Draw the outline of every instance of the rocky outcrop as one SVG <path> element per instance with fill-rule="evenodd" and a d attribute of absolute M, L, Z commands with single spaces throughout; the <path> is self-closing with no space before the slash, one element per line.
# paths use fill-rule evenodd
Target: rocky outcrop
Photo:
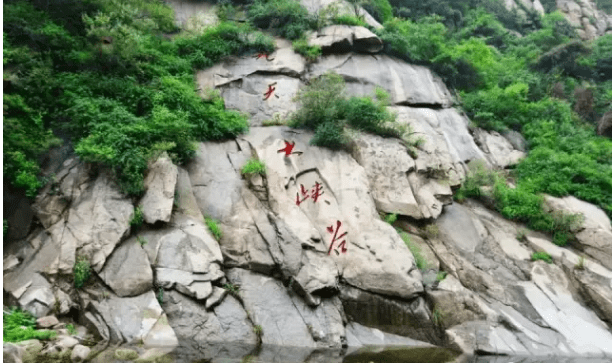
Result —
<path fill-rule="evenodd" d="M 169 222 L 173 206 L 175 187 L 177 179 L 177 168 L 171 161 L 165 152 L 164 155 L 160 156 L 149 168 L 144 182 L 144 186 L 146 191 L 140 202 L 143 212 L 144 219 L 146 223 L 153 224 L 159 221 L 165 222 Z"/>
<path fill-rule="evenodd" d="M 372 53 L 377 53 L 383 50 L 383 43 L 376 35 L 366 28 L 359 26 L 335 25 L 331 25 L 320 30 L 313 34 L 309 39 L 309 44 L 313 46 L 321 46 L 323 54 L 332 53 L 344 53 L 352 50 L 357 52 Z"/>
<path fill-rule="evenodd" d="M 575 198 L 571 196 L 562 198 L 558 198 L 546 196 L 545 201 L 551 211 L 559 211 L 568 214 L 579 214 L 582 218 L 582 222 L 577 228 L 575 235 L 580 249 L 586 254 L 592 257 L 610 269 L 612 265 L 611 262 L 611 245 L 612 241 L 611 222 L 606 214 L 602 210 L 595 206 Z"/>
<path fill-rule="evenodd" d="M 559 10 L 565 15 L 570 24 L 576 28 L 580 37 L 585 40 L 590 40 L 602 35 L 607 31 L 611 29 L 611 16 L 598 9 L 594 1 L 586 0 L 557 0 L 556 5 Z"/>

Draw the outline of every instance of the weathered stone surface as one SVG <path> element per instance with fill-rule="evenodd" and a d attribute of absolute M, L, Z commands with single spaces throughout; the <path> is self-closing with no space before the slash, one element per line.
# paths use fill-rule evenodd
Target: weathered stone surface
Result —
<path fill-rule="evenodd" d="M 485 152 L 488 159 L 492 164 L 500 168 L 505 168 L 509 166 L 517 164 L 521 158 L 522 158 L 526 155 L 522 152 L 514 149 L 512 145 L 502 136 L 496 132 L 492 132 L 478 131 L 476 135 L 476 141 L 482 150 Z"/>
<path fill-rule="evenodd" d="M 597 133 L 602 136 L 606 136 L 610 138 L 611 138 L 612 134 L 612 112 L 610 108 L 602 117 L 598 122 L 597 127 Z"/>
<path fill-rule="evenodd" d="M 397 119 L 399 123 L 409 125 L 414 133 L 413 138 L 423 138 L 423 143 L 415 149 L 418 156 L 415 162 L 417 171 L 433 177 L 446 179 L 450 186 L 459 185 L 465 174 L 463 164 L 473 160 L 484 160 L 485 156 L 475 143 L 468 131 L 468 120 L 453 109 L 433 110 L 429 108 L 395 107 L 390 108 L 398 114 Z"/>
<path fill-rule="evenodd" d="M 250 312 L 250 316 L 253 323 L 262 327 L 262 342 L 266 344 L 302 347 L 340 347 L 341 337 L 344 333 L 340 313 L 331 300 L 324 300 L 314 311 L 307 307 L 303 300 L 292 297 L 291 293 L 277 280 L 241 269 L 232 269 L 226 273 L 231 282 L 240 286 L 240 292 L 245 308 Z"/>
<path fill-rule="evenodd" d="M 611 258 L 612 245 L 611 222 L 606 214 L 602 210 L 595 206 L 571 196 L 562 198 L 557 198 L 546 195 L 545 202 L 553 211 L 562 211 L 566 213 L 577 214 L 583 215 L 584 220 L 576 234 L 576 237 L 581 247 L 586 254 L 592 257 L 610 269 L 612 265 Z"/>
<path fill-rule="evenodd" d="M 141 340 L 153 346 L 160 344 L 164 345 L 177 343 L 175 332 L 166 325 L 166 315 L 160 306 L 152 290 L 138 296 L 121 298 L 112 296 L 99 302 L 92 301 L 89 306 L 90 313 L 86 313 L 86 319 L 96 326 L 99 334 L 103 339 L 107 339 L 114 343 L 137 343 Z"/>
<path fill-rule="evenodd" d="M 306 259 L 320 259 L 318 263 L 303 264 L 308 267 L 313 266 L 330 272 L 326 274 L 325 280 L 315 285 L 335 289 L 337 274 L 341 273 L 346 281 L 353 286 L 387 295 L 411 298 L 423 290 L 419 271 L 413 268 L 413 257 L 395 231 L 387 224 L 379 220 L 374 203 L 369 194 L 368 183 L 363 169 L 355 160 L 345 153 L 340 153 L 321 148 L 309 146 L 310 133 L 289 133 L 286 127 L 254 129 L 246 139 L 257 153 L 259 158 L 267 165 L 268 202 L 272 211 L 283 224 L 276 223 L 276 228 L 269 232 L 263 233 L 274 258 L 288 261 L 282 264 L 285 275 L 294 275 L 302 267 L 294 262 Z M 320 184 L 323 191 L 320 201 L 306 200 L 297 207 L 296 198 L 302 186 L 314 188 L 316 182 Z M 345 238 L 347 252 L 338 254 L 330 250 L 329 241 L 335 228 L 340 228 L 338 234 L 347 232 Z M 295 149 L 304 152 L 300 157 L 289 159 L 277 151 L 283 147 L 283 140 L 291 138 L 295 143 Z M 264 224 L 258 223 L 258 231 L 265 231 Z M 277 239 L 275 230 L 285 237 Z M 304 254 L 299 249 L 312 251 Z M 298 280 L 303 289 L 305 284 Z M 300 241 L 301 247 L 294 241 Z M 338 240 L 335 247 L 342 241 Z"/>
<path fill-rule="evenodd" d="M 11 343 L 3 342 L 3 362 L 8 363 L 21 363 L 22 361 L 23 351 L 24 353 L 25 349 L 15 344 Z"/>
<path fill-rule="evenodd" d="M 459 281 L 453 276 L 447 276 L 444 280 L 439 283 L 436 290 L 427 291 L 427 299 L 432 302 L 433 309 L 439 314 L 439 324 L 445 329 L 468 321 L 483 320 L 487 317 L 484 307 L 485 304 L 473 293 L 469 290 L 463 287 Z"/>
<path fill-rule="evenodd" d="M 175 23 L 182 28 L 189 31 L 197 32 L 201 32 L 208 26 L 214 25 L 219 21 L 216 12 L 216 6 L 211 2 L 204 2 L 189 0 L 169 0 L 168 4 L 173 8 L 175 17 Z"/>
<path fill-rule="evenodd" d="M 374 345 L 383 345 L 387 346 L 392 345 L 396 345 L 422 347 L 431 347 L 432 345 L 428 343 L 397 335 L 386 333 L 374 328 L 370 328 L 351 321 L 346 327 L 347 335 L 347 343 L 349 347 L 359 347 L 367 345 L 369 346 Z"/>
<path fill-rule="evenodd" d="M 340 297 L 343 303 L 344 310 L 350 320 L 369 327 L 379 329 L 390 333 L 408 337 L 422 341 L 426 341 L 441 344 L 435 326 L 431 321 L 429 310 L 421 296 L 409 301 L 391 300 L 379 295 L 370 293 L 348 286 L 342 286 Z"/>
<path fill-rule="evenodd" d="M 396 105 L 421 105 L 426 104 L 434 106 L 451 106 L 451 98 L 449 92 L 438 77 L 435 77 L 426 67 L 410 65 L 400 60 L 384 55 L 364 55 L 349 53 L 348 54 L 323 56 L 318 62 L 312 65 L 310 77 L 316 77 L 331 69 L 347 80 L 347 92 L 352 95 L 369 95 L 373 93 L 374 89 L 378 86 L 386 90 L 390 95 L 391 102 Z"/>
<path fill-rule="evenodd" d="M 51 315 L 49 316 L 45 316 L 37 319 L 36 322 L 37 328 L 41 328 L 43 329 L 50 328 L 54 326 L 59 324 L 58 320 L 55 316 Z"/>
<path fill-rule="evenodd" d="M 181 345 L 181 351 L 185 350 L 186 354 L 200 355 L 199 359 L 218 357 L 222 354 L 234 358 L 245 356 L 251 352 L 257 343 L 257 337 L 247 314 L 239 302 L 232 296 L 226 297 L 221 304 L 214 308 L 212 312 L 207 312 L 203 304 L 193 299 L 176 292 L 171 291 L 166 294 L 163 305 L 168 317 L 169 324 L 175 331 Z"/>
<path fill-rule="evenodd" d="M 11 270 L 15 267 L 20 263 L 19 259 L 15 256 L 13 255 L 9 255 L 4 258 L 3 263 L 3 271 L 6 272 Z"/>
<path fill-rule="evenodd" d="M 487 231 L 480 221 L 471 212 L 461 205 L 457 204 L 452 204 L 445 209 L 445 213 L 440 217 L 437 224 L 441 234 L 445 235 L 447 241 L 452 242 L 461 251 L 466 254 L 472 254 L 480 245 L 487 235 Z"/>
<path fill-rule="evenodd" d="M 357 15 L 356 12 L 356 8 L 348 2 L 343 0 L 301 0 L 300 2 L 311 14 L 318 15 L 320 10 L 322 10 L 330 6 L 335 6 L 338 10 L 338 15 L 351 15 L 353 16 L 358 15 L 362 17 L 367 24 L 375 28 L 380 28 L 383 26 L 376 21 L 373 17 L 360 6 L 357 7 Z"/>
<path fill-rule="evenodd" d="M 153 224 L 159 221 L 169 222 L 173 207 L 175 188 L 178 173 L 177 168 L 172 162 L 165 152 L 149 167 L 144 182 L 146 192 L 140 202 L 143 212 L 145 223 Z"/>
<path fill-rule="evenodd" d="M 73 349 L 71 355 L 71 361 L 75 363 L 83 362 L 88 356 L 91 350 L 89 347 L 78 344 Z"/>
<path fill-rule="evenodd" d="M 148 257 L 135 236 L 125 241 L 117 248 L 112 253 L 99 275 L 112 290 L 120 297 L 125 297 L 141 295 L 152 288 L 153 274 Z"/>
<path fill-rule="evenodd" d="M 362 134 L 357 141 L 357 146 L 353 156 L 364 169 L 367 174 L 374 200 L 378 210 L 388 213 L 395 213 L 417 218 L 422 218 L 420 206 L 414 196 L 407 174 L 415 168 L 415 163 L 399 140 L 391 139 L 385 139 L 381 137 L 368 134 Z"/>
<path fill-rule="evenodd" d="M 383 43 L 376 35 L 366 28 L 359 26 L 335 25 L 331 25 L 320 30 L 309 37 L 309 44 L 315 46 L 320 46 L 324 54 L 331 53 L 345 53 L 353 49 L 358 52 L 375 53 L 380 52 L 383 48 Z"/>

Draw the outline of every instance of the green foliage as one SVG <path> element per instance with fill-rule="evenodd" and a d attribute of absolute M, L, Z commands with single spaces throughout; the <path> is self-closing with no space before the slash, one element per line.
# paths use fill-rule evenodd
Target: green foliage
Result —
<path fill-rule="evenodd" d="M 131 226 L 135 227 L 137 228 L 141 226 L 144 221 L 144 213 L 142 207 L 139 206 L 134 209 L 134 212 L 132 218 L 130 222 Z"/>
<path fill-rule="evenodd" d="M 343 78 L 336 74 L 329 72 L 316 79 L 312 80 L 307 86 L 299 90 L 295 99 L 301 106 L 293 115 L 290 125 L 294 127 L 304 127 L 315 131 L 315 135 L 311 141 L 312 144 L 333 149 L 347 148 L 351 140 L 346 130 L 349 126 L 356 130 L 378 134 L 382 136 L 402 137 L 401 127 L 395 123 L 395 115 L 389 112 L 386 107 L 389 103 L 389 97 L 385 91 L 377 89 L 375 93 L 375 99 L 368 97 L 352 97 L 347 99 L 345 95 L 345 84 Z"/>
<path fill-rule="evenodd" d="M 236 297 L 238 297 L 240 287 L 238 285 L 230 284 L 225 284 L 224 283 L 223 288 L 227 291 L 232 295 Z"/>
<path fill-rule="evenodd" d="M 410 235 L 405 232 L 400 232 L 400 236 L 407 246 L 411 252 L 414 258 L 416 266 L 421 270 L 426 270 L 429 266 L 429 264 L 425 257 L 421 254 L 421 250 L 418 245 L 411 241 Z"/>
<path fill-rule="evenodd" d="M 427 234 L 428 238 L 437 238 L 439 234 L 439 230 L 437 225 L 433 224 L 430 224 L 425 227 L 426 236 Z"/>
<path fill-rule="evenodd" d="M 222 231 L 217 221 L 214 219 L 207 217 L 205 217 L 205 222 L 211 233 L 217 241 L 220 241 L 222 237 Z"/>
<path fill-rule="evenodd" d="M 333 16 L 332 22 L 335 24 L 343 25 L 356 26 L 362 26 L 366 27 L 368 25 L 367 24 L 362 18 L 351 15 L 346 14 L 344 15 L 338 15 L 334 17 Z"/>
<path fill-rule="evenodd" d="M 12 307 L 9 313 L 3 314 L 3 342 L 17 342 L 31 339 L 46 340 L 54 338 L 57 333 L 53 331 L 41 331 L 35 329 L 36 323 L 36 318 L 26 311 L 22 311 L 15 307 Z"/>
<path fill-rule="evenodd" d="M 583 270 L 585 269 L 585 257 L 583 256 L 579 256 L 579 258 L 577 264 L 574 266 L 576 269 Z"/>
<path fill-rule="evenodd" d="M 552 257 L 546 252 L 542 251 L 540 252 L 536 252 L 531 255 L 531 258 L 533 261 L 542 260 L 550 264 L 553 262 Z"/>
<path fill-rule="evenodd" d="M 277 34 L 288 39 L 293 40 L 301 38 L 306 31 L 310 29 L 314 29 L 316 25 L 315 19 L 310 15 L 308 11 L 299 1 L 293 0 L 255 0 L 248 10 L 248 18 L 252 24 L 259 28 L 275 30 Z"/>
<path fill-rule="evenodd" d="M 308 44 L 306 37 L 301 38 L 296 40 L 292 43 L 292 47 L 295 52 L 300 54 L 306 58 L 308 62 L 313 62 L 317 60 L 322 53 L 321 47 L 317 45 L 312 46 Z"/>
<path fill-rule="evenodd" d="M 147 244 L 147 240 L 144 238 L 140 236 L 137 236 L 137 242 L 142 246 L 140 247 L 144 247 L 145 244 Z"/>
<path fill-rule="evenodd" d="M 248 160 L 241 170 L 241 174 L 243 175 L 247 175 L 249 176 L 255 174 L 266 175 L 266 167 L 264 163 L 265 162 L 263 162 L 253 158 Z"/>
<path fill-rule="evenodd" d="M 393 18 L 393 10 L 391 5 L 388 0 L 371 0 L 363 2 L 365 3 L 361 6 L 379 22 L 383 24 Z"/>
<path fill-rule="evenodd" d="M 446 277 L 447 276 L 447 272 L 442 271 L 438 271 L 436 276 L 436 280 L 439 282 L 443 281 Z"/>
<path fill-rule="evenodd" d="M 425 17 L 417 22 L 395 18 L 385 23 L 384 28 L 375 30 L 375 33 L 380 37 L 382 41 L 389 44 L 393 53 L 409 61 L 418 62 L 427 62 L 442 54 L 447 46 L 447 30 L 443 24 L 438 22 L 439 18 L 433 17 Z"/>
<path fill-rule="evenodd" d="M 598 9 L 603 11 L 608 14 L 611 15 L 612 9 L 612 4 L 613 2 L 610 0 L 595 0 L 596 5 Z"/>
<path fill-rule="evenodd" d="M 520 241 L 524 241 L 526 238 L 528 232 L 529 231 L 524 228 L 519 228 L 516 232 L 516 239 Z"/>
<path fill-rule="evenodd" d="M 389 224 L 392 225 L 397 219 L 397 214 L 393 213 L 395 214 L 388 214 L 384 217 L 384 221 Z"/>
<path fill-rule="evenodd" d="M 66 328 L 72 336 L 73 335 L 77 335 L 77 331 L 73 324 L 68 324 L 67 323 Z"/>
<path fill-rule="evenodd" d="M 160 305 L 162 305 L 164 300 L 163 298 L 164 296 L 164 289 L 161 287 L 159 287 L 158 290 L 157 299 Z"/>
<path fill-rule="evenodd" d="M 74 281 L 75 287 L 78 289 L 82 287 L 86 283 L 90 276 L 90 264 L 87 258 L 83 257 L 79 257 L 76 261 L 73 269 Z"/>

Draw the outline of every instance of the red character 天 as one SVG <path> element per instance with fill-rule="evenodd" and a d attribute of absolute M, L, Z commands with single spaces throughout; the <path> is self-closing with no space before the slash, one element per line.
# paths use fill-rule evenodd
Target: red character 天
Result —
<path fill-rule="evenodd" d="M 266 100 L 270 98 L 276 89 L 274 86 L 276 85 L 276 82 L 275 82 L 268 85 L 268 89 L 264 94 L 264 100 Z M 278 98 L 278 96 L 276 95 L 274 96 Z"/>
<path fill-rule="evenodd" d="M 342 224 L 339 220 L 337 220 L 336 225 L 336 229 L 332 226 L 327 227 L 327 231 L 330 233 L 334 233 L 334 236 L 330 244 L 328 255 L 329 255 L 335 242 L 340 239 L 347 235 L 347 232 L 345 232 L 339 236 L 337 238 L 337 235 L 339 231 Z M 346 242 L 344 239 L 337 247 L 341 247 L 341 251 L 342 253 L 346 253 L 347 249 L 346 248 Z M 334 249 L 338 256 L 339 254 L 338 249 Z"/>

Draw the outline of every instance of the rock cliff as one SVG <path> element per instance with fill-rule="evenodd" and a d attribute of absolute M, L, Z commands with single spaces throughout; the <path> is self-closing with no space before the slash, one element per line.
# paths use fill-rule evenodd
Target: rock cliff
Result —
<path fill-rule="evenodd" d="M 523 242 L 514 237 L 520 227 L 475 202 L 453 203 L 451 194 L 466 176 L 468 162 L 479 160 L 492 167 L 505 168 L 524 156 L 510 136 L 469 128 L 469 120 L 453 106 L 453 98 L 440 79 L 428 70 L 376 52 L 361 53 L 357 35 L 368 33 L 363 27 L 346 32 L 331 32 L 325 44 L 346 43 L 345 52 L 325 55 L 317 62 L 309 65 L 281 39 L 271 61 L 250 57 L 231 59 L 196 74 L 200 89 L 219 89 L 227 107 L 248 113 L 252 126 L 248 134 L 231 141 L 200 143 L 195 158 L 183 166 L 175 166 L 164 154 L 150 166 L 146 180 L 147 191 L 140 201 L 124 197 L 108 173 L 69 157 L 57 175 L 57 183 L 42 190 L 32 208 L 39 223 L 28 236 L 5 247 L 4 290 L 7 300 L 39 316 L 78 310 L 79 318 L 101 339 L 115 343 L 142 343 L 147 347 L 179 347 L 177 357 L 235 358 L 247 355 L 261 343 L 266 349 L 259 356 L 262 361 L 304 362 L 322 349 L 354 348 L 369 344 L 455 347 L 468 354 L 611 357 L 611 222 L 598 208 L 574 199 L 550 199 L 551 208 L 579 211 L 587 217 L 580 229 L 586 257 L 581 269 L 577 268 L 581 252 L 555 246 L 548 237 L 530 231 Z M 366 95 L 379 86 L 389 92 L 399 122 L 408 124 L 425 139 L 412 158 L 399 140 L 364 134 L 357 135 L 352 154 L 309 145 L 312 133 L 284 126 L 264 127 L 261 122 L 295 111 L 293 96 L 308 80 L 331 70 L 343 76 L 350 94 Z M 428 259 L 428 267 L 419 269 L 413 255 L 397 231 L 379 218 L 381 213 L 399 214 L 395 227 L 402 228 Z M 89 259 L 94 272 L 93 282 L 78 290 L 73 287 L 70 275 L 79 255 Z M 242 175 L 241 169 L 250 158 L 266 164 L 266 174 Z M 530 261 L 531 252 L 545 250 L 554 258 L 554 264 Z M 145 224 L 139 228 L 130 226 L 137 206 L 142 208 Z M 217 238 L 208 229 L 204 217 L 216 220 L 222 232 Z M 276 93 L 266 101 L 261 98 L 266 86 L 276 81 Z M 442 281 L 434 281 L 438 269 L 448 274 Z M 332 354 L 318 361 L 343 361 Z M 295 154 L 280 152 L 290 143 Z"/>

